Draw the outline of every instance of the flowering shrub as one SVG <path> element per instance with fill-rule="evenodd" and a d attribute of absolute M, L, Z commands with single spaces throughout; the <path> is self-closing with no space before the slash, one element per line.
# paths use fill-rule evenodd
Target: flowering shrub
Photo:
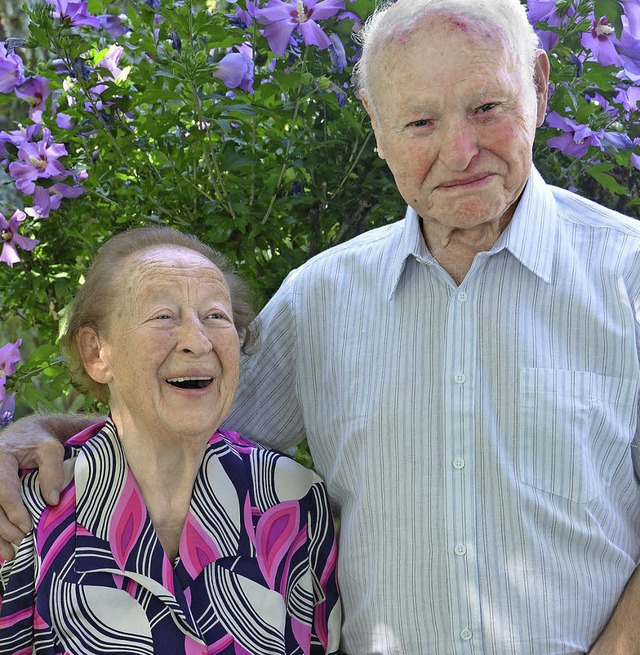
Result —
<path fill-rule="evenodd" d="M 111 4 L 105 0 L 47 0 L 29 9 L 29 37 L 0 42 L 0 102 L 18 97 L 25 103 L 25 121 L 0 135 L 0 161 L 23 201 L 19 207 L 0 207 L 0 299 L 4 329 L 0 331 L 0 355 L 0 423 L 12 417 L 16 399 L 32 407 L 68 409 L 92 402 L 75 396 L 54 345 L 71 296 L 96 248 L 115 231 L 151 222 L 167 224 L 194 233 L 229 256 L 252 284 L 261 302 L 273 292 L 288 271 L 321 250 L 375 226 L 400 217 L 404 206 L 383 163 L 377 158 L 368 120 L 348 82 L 359 51 L 353 36 L 374 6 L 374 0 L 240 0 L 209 7 L 190 1 L 150 0 Z M 548 121 L 536 138 L 536 163 L 550 182 L 577 190 L 628 213 L 637 215 L 639 148 L 640 14 L 636 0 L 527 1 L 530 14 L 551 57 L 553 90 Z M 26 70 L 21 53 L 37 47 L 51 54 L 33 70 Z M 22 338 L 33 350 L 18 369 Z"/>

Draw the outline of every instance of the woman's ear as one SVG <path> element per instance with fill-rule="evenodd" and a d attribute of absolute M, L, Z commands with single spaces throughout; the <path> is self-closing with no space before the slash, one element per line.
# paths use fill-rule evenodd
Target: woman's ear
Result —
<path fill-rule="evenodd" d="M 111 381 L 112 377 L 111 371 L 105 356 L 105 348 L 101 338 L 95 329 L 87 326 L 80 329 L 76 337 L 77 347 L 86 372 L 95 381 L 102 384 L 107 384 Z"/>

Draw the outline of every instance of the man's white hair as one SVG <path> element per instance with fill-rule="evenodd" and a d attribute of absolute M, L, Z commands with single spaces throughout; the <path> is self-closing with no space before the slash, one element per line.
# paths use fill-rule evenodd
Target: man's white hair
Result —
<path fill-rule="evenodd" d="M 531 90 L 533 91 L 533 78 L 537 51 L 539 44 L 538 38 L 528 20 L 525 8 L 518 0 L 398 0 L 394 2 L 388 2 L 379 8 L 370 16 L 358 37 L 363 47 L 361 58 L 354 71 L 354 81 L 359 92 L 365 95 L 369 103 L 375 111 L 375 100 L 372 91 L 376 60 L 404 34 L 408 34 L 418 29 L 428 29 L 430 19 L 438 17 L 453 17 L 483 33 L 491 34 L 505 49 L 522 71 L 524 80 L 531 80 Z"/>

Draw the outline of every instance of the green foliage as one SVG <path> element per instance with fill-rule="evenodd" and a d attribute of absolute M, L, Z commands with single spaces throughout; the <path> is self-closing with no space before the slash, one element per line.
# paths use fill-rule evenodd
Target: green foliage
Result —
<path fill-rule="evenodd" d="M 353 36 L 359 20 L 330 18 L 321 22 L 322 29 L 339 37 L 351 62 L 341 72 L 332 65 L 330 51 L 301 43 L 280 57 L 274 56 L 256 21 L 247 28 L 229 20 L 235 4 L 214 11 L 190 1 L 161 3 L 157 9 L 137 0 L 124 5 L 92 0 L 87 7 L 92 15 L 125 13 L 121 18 L 130 31 L 116 39 L 107 32 L 52 17 L 52 4 L 42 3 L 29 10 L 29 49 L 45 49 L 51 56 L 30 73 L 48 78 L 51 92 L 42 120 L 56 143 L 64 144 L 68 154 L 59 160 L 83 185 L 85 192 L 77 198 L 65 200 L 49 217 L 26 220 L 21 232 L 41 242 L 32 252 L 20 252 L 21 260 L 12 269 L 0 263 L 1 341 L 23 337 L 23 364 L 6 385 L 18 393 L 22 409 L 92 407 L 93 400 L 73 392 L 55 345 L 67 307 L 96 249 L 113 233 L 142 224 L 159 223 L 194 233 L 227 255 L 253 286 L 259 306 L 275 291 L 286 274 L 313 255 L 373 227 L 400 218 L 405 207 L 384 164 L 377 156 L 369 122 L 349 83 L 357 48 Z M 585 97 L 596 92 L 615 105 L 620 81 L 615 68 L 589 60 L 578 66 L 576 56 L 584 53 L 579 36 L 591 27 L 588 15 L 593 6 L 619 30 L 622 7 L 616 0 L 598 0 L 594 3 L 564 2 L 564 16 L 571 5 L 580 7 L 561 27 L 549 27 L 561 37 L 551 53 L 553 87 L 549 109 L 591 127 L 640 137 L 637 115 L 620 112 L 615 119 Z M 631 150 L 590 148 L 584 157 L 569 157 L 545 144 L 559 130 L 543 128 L 536 138 L 536 163 L 550 182 L 575 189 L 638 217 L 637 178 L 630 163 Z M 254 71 L 253 93 L 227 87 L 220 76 L 220 62 L 227 50 L 249 43 Z M 375 0 L 348 2 L 346 9 L 363 20 L 374 10 Z M 113 76 L 105 66 L 116 42 L 124 48 Z M 58 127 L 55 112 L 69 116 L 73 129 Z M 8 145 L 9 161 L 15 161 L 16 152 Z M 0 208 L 8 219 L 14 208 Z M 42 186 L 51 186 L 52 180 L 38 180 Z"/>

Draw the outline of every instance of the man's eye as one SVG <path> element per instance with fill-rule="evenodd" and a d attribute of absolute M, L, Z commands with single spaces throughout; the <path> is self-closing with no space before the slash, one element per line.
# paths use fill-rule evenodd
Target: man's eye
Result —
<path fill-rule="evenodd" d="M 482 105 L 475 111 L 478 113 L 486 113 L 490 111 L 496 107 L 498 103 L 487 103 Z"/>

